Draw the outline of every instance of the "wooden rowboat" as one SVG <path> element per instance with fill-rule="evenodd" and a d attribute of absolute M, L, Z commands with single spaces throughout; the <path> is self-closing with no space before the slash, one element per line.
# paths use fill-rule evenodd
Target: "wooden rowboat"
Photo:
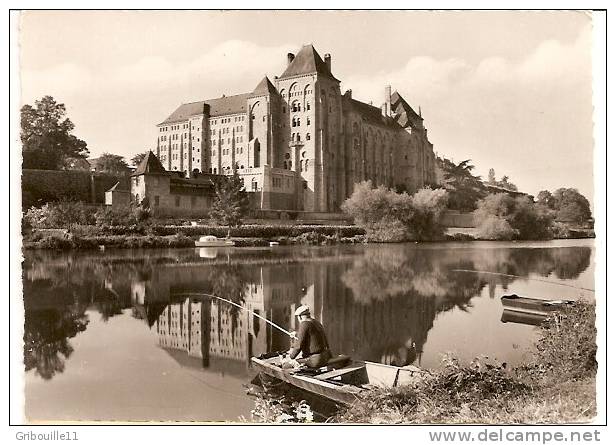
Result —
<path fill-rule="evenodd" d="M 503 313 L 501 319 L 502 322 L 510 322 L 535 325 L 540 325 L 552 313 L 575 303 L 573 300 L 554 300 L 538 298 L 524 297 L 514 294 L 501 296 L 501 300 L 503 307 Z"/>
<path fill-rule="evenodd" d="M 356 401 L 361 393 L 374 388 L 383 387 L 396 387 L 412 383 L 425 371 L 413 366 L 398 367 L 363 361 L 349 360 L 346 365 L 336 369 L 325 367 L 318 370 L 301 370 L 285 369 L 281 368 L 282 356 L 270 354 L 259 357 L 252 357 L 252 363 L 257 370 L 267 375 L 290 384 L 298 388 L 345 405 L 349 405 Z"/>

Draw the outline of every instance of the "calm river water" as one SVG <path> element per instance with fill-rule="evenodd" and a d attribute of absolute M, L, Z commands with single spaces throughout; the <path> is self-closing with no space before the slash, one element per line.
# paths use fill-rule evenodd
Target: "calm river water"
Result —
<path fill-rule="evenodd" d="M 466 362 L 481 354 L 513 365 L 529 359 L 536 332 L 530 323 L 500 321 L 504 311 L 499 297 L 506 293 L 549 298 L 594 298 L 592 292 L 545 282 L 549 281 L 579 287 L 594 289 L 594 251 L 592 239 L 525 243 L 498 243 L 492 242 L 224 249 L 116 250 L 65 253 L 41 251 L 26 251 L 24 265 L 25 343 L 24 347 L 26 415 L 29 421 L 112 420 L 236 421 L 249 418 L 253 403 L 243 387 L 253 378 L 249 357 L 290 347 L 287 337 L 258 318 L 227 303 L 198 296 L 186 297 L 186 293 L 211 293 L 232 300 L 290 330 L 296 329 L 292 314 L 298 305 L 307 303 L 326 328 L 332 350 L 366 360 L 401 365 L 412 363 L 426 368 L 438 367 L 443 354 L 451 351 Z M 492 272 L 470 274 L 459 269 Z"/>

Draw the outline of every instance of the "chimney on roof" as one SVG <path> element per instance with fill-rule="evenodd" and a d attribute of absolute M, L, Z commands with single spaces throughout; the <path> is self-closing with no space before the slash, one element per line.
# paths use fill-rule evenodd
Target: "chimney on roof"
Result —
<path fill-rule="evenodd" d="M 331 55 L 328 53 L 324 55 L 324 60 L 327 66 L 328 71 L 331 73 Z"/>
<path fill-rule="evenodd" d="M 392 86 L 388 85 L 385 88 L 385 116 L 390 117 L 391 115 L 391 87 Z"/>
<path fill-rule="evenodd" d="M 350 89 L 346 90 L 345 95 L 346 96 L 349 98 L 352 98 L 352 91 L 353 90 Z"/>
<path fill-rule="evenodd" d="M 295 55 L 294 54 L 289 52 L 287 55 L 287 60 L 289 66 L 293 61 L 295 57 Z"/>

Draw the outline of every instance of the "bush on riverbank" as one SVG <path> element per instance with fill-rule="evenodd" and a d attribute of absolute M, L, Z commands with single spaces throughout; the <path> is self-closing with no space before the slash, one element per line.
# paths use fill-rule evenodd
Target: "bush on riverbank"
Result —
<path fill-rule="evenodd" d="M 475 359 L 469 366 L 463 366 L 455 359 L 446 357 L 444 366 L 428 375 L 417 384 L 398 388 L 374 390 L 361 397 L 360 401 L 337 415 L 333 420 L 339 422 L 384 423 L 559 423 L 589 421 L 596 413 L 595 386 L 596 368 L 596 338 L 594 305 L 578 301 L 576 305 L 550 318 L 541 328 L 541 336 L 538 342 L 533 364 L 510 369 L 507 365 Z"/>
<path fill-rule="evenodd" d="M 423 189 L 412 195 L 405 193 L 398 193 L 383 186 L 373 188 L 371 181 L 366 181 L 355 185 L 353 195 L 342 204 L 341 209 L 348 215 L 352 217 L 357 225 L 365 230 L 367 240 L 373 242 L 425 241 L 443 239 L 444 228 L 440 223 L 441 213 L 445 210 L 447 202 L 447 192 L 443 189 L 434 190 Z"/>
<path fill-rule="evenodd" d="M 554 235 L 552 228 L 554 217 L 552 212 L 540 205 L 535 204 L 529 197 L 524 196 L 515 198 L 505 193 L 500 193 L 489 195 L 477 203 L 477 208 L 473 213 L 478 230 L 478 238 L 489 240 L 509 240 L 513 239 L 524 240 L 531 240 L 552 239 Z"/>
<path fill-rule="evenodd" d="M 322 225 L 244 225 L 231 228 L 231 237 L 240 238 L 264 238 L 287 237 L 296 237 L 306 233 L 315 232 L 326 236 L 352 237 L 365 234 L 364 230 L 358 226 Z M 87 228 L 79 227 L 91 236 L 100 235 L 143 235 L 150 234 L 160 236 L 172 235 L 179 232 L 191 237 L 207 235 L 213 235 L 219 237 L 226 237 L 228 228 L 224 226 L 180 226 L 144 225 L 135 224 L 131 225 L 111 226 L 91 226 Z"/>
<path fill-rule="evenodd" d="M 194 247 L 194 240 L 181 233 L 169 236 L 157 236 L 153 235 L 141 236 L 87 236 L 83 237 L 74 235 L 67 237 L 61 237 L 54 234 L 41 234 L 41 232 L 35 232 L 32 237 L 24 239 L 24 249 L 33 249 L 67 250 L 76 249 L 95 249 L 101 246 L 120 248 L 171 248 Z"/>

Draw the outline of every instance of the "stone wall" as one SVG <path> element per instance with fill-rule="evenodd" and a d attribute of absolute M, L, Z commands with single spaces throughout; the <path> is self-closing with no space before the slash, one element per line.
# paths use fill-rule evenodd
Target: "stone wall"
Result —
<path fill-rule="evenodd" d="M 71 200 L 102 205 L 105 201 L 105 192 L 118 182 L 119 176 L 103 173 L 91 173 L 87 171 L 72 171 L 44 170 L 24 169 L 22 173 L 22 207 L 27 208 L 61 200 Z"/>

